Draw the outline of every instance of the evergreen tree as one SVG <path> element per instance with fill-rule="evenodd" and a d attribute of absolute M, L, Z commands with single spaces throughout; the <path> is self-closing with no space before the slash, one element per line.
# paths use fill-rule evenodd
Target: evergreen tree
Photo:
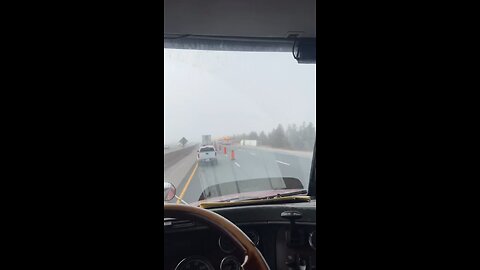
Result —
<path fill-rule="evenodd" d="M 271 144 L 273 147 L 284 148 L 288 148 L 289 146 L 288 140 L 285 133 L 283 126 L 280 124 L 279 124 L 276 129 L 273 130 L 270 137 Z"/>
<path fill-rule="evenodd" d="M 258 134 L 257 133 L 253 131 L 254 132 L 252 132 L 248 135 L 248 139 L 253 140 L 258 140 L 259 138 Z"/>
<path fill-rule="evenodd" d="M 259 144 L 262 145 L 267 145 L 269 144 L 267 135 L 266 135 L 264 131 L 261 131 L 260 135 L 259 136 Z"/>

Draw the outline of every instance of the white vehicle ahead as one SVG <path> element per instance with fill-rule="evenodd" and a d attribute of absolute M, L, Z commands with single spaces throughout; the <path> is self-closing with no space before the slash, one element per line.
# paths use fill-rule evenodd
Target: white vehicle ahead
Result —
<path fill-rule="evenodd" d="M 212 145 L 205 145 L 201 147 L 200 148 L 197 152 L 197 159 L 200 165 L 203 164 L 214 164 L 216 165 L 218 163 L 217 158 L 217 154 L 214 146 Z"/>

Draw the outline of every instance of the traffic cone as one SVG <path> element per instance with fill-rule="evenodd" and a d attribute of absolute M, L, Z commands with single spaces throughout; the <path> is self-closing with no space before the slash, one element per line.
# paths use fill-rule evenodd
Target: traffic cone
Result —
<path fill-rule="evenodd" d="M 231 152 L 231 160 L 235 160 L 235 153 L 233 149 Z"/>

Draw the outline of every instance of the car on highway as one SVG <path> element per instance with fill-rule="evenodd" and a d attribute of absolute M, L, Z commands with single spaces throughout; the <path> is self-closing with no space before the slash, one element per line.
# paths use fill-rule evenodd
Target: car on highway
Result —
<path fill-rule="evenodd" d="M 215 165 L 218 164 L 217 156 L 217 152 L 214 146 L 212 145 L 203 145 L 198 149 L 197 154 L 197 160 L 199 164 L 211 164 Z"/>
<path fill-rule="evenodd" d="M 191 142 L 193 149 L 185 149 L 181 152 L 166 153 L 164 171 L 164 269 L 182 270 L 193 269 L 221 270 L 234 269 L 257 270 L 280 269 L 317 269 L 316 242 L 316 102 L 315 98 L 316 84 L 316 0 L 295 1 L 287 0 L 208 0 L 202 1 L 164 0 L 164 92 L 165 136 L 172 138 L 186 136 L 199 140 Z M 200 138 L 206 134 L 212 134 L 214 141 L 205 146 Z M 216 143 L 221 149 L 218 153 L 212 143 Z M 216 164 L 216 166 L 199 166 L 204 163 Z"/>
<path fill-rule="evenodd" d="M 164 149 L 170 149 L 170 146 L 168 145 L 164 145 Z"/>

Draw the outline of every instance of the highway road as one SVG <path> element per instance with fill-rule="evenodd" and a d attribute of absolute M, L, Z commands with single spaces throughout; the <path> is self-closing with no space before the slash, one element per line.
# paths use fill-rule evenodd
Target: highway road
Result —
<path fill-rule="evenodd" d="M 218 165 L 200 165 L 195 163 L 193 168 L 188 172 L 177 188 L 177 195 L 188 203 L 198 201 L 203 190 L 212 185 L 234 181 L 241 181 L 258 178 L 291 177 L 298 178 L 302 183 L 305 189 L 308 189 L 308 184 L 312 157 L 313 153 L 297 153 L 290 151 L 241 146 L 237 145 L 228 147 L 228 155 L 224 156 L 223 151 L 218 152 Z M 235 151 L 235 160 L 231 160 L 231 150 Z"/>

